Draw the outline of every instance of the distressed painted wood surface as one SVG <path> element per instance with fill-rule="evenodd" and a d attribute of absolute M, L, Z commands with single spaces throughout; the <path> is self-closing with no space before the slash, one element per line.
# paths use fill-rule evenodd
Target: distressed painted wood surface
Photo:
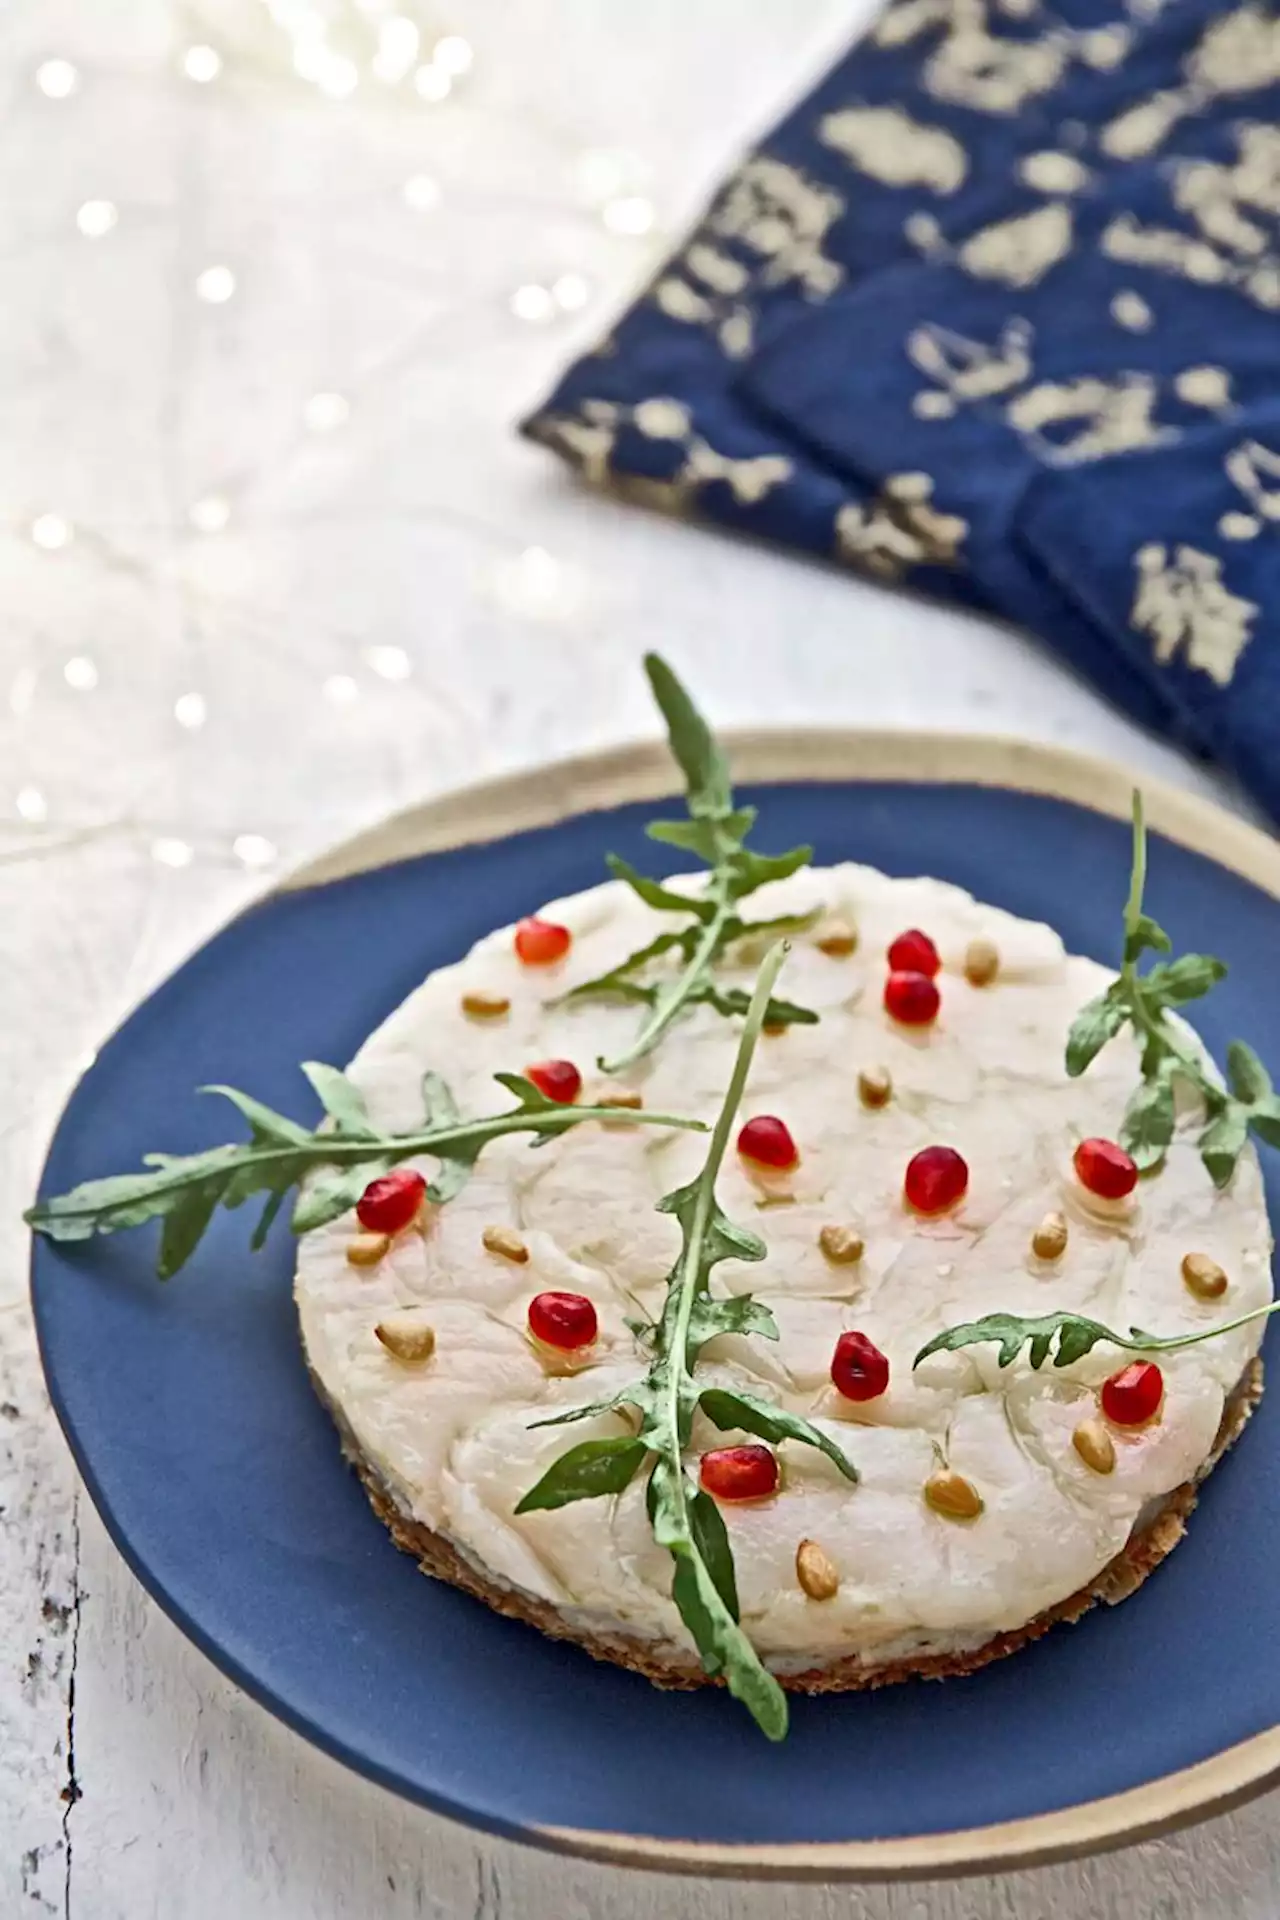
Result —
<path fill-rule="evenodd" d="M 139 1592 L 84 1498 L 44 1400 L 24 1296 L 25 1239 L 16 1223 L 64 1089 L 125 1009 L 274 872 L 394 808 L 478 777 L 650 730 L 635 660 L 655 640 L 671 651 L 721 721 L 970 726 L 1092 747 L 1206 790 L 1206 778 L 1141 738 L 1017 635 L 583 495 L 509 432 L 511 419 L 650 263 L 729 152 L 863 15 L 861 0 L 695 0 L 606 9 L 589 0 L 457 1 L 447 23 L 473 41 L 477 65 L 446 114 L 313 101 L 296 87 L 228 69 L 204 88 L 181 73 L 184 8 L 143 0 L 121 7 L 11 0 L 0 20 L 1 165 L 0 446 L 0 976 L 5 986 L 0 1175 L 0 1914 L 100 1920 L 807 1920 L 1272 1919 L 1280 1861 L 1273 1802 L 1129 1854 L 992 1881 L 857 1890 L 697 1884 L 573 1863 L 492 1842 L 402 1805 L 313 1752 L 221 1680 Z M 600 152 L 624 155 L 627 191 L 653 203 L 655 231 L 641 238 L 611 232 L 585 183 Z M 580 275 L 588 304 L 536 325 L 512 313 L 517 288 Z M 39 65 L 55 56 L 75 63 L 79 85 L 60 98 L 34 84 Z M 81 230 L 78 209 L 108 199 L 119 216 L 98 238 Z M 202 301 L 199 277 L 216 264 L 233 270 L 232 298 Z M 32 521 L 53 513 L 74 536 L 52 549 L 31 540 Z M 308 400 L 337 392 L 345 422 L 318 429 Z M 224 0 L 223 19 L 241 21 L 252 0 Z"/>

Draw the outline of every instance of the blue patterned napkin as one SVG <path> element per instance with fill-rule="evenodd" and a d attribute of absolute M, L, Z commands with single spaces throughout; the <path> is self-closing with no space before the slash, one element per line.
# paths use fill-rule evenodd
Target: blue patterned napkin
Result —
<path fill-rule="evenodd" d="M 892 0 L 870 33 L 730 176 L 691 236 L 601 346 L 573 366 L 524 429 L 602 483 L 1025 623 L 1138 720 L 1229 766 L 1276 819 L 1280 817 L 1280 9 L 1185 0 L 1067 0 L 1051 12 L 1036 0 Z"/>

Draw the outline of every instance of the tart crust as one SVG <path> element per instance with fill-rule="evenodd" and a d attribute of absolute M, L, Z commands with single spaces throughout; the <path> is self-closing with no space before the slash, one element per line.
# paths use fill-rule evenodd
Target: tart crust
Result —
<path fill-rule="evenodd" d="M 1030 1644 L 1059 1623 L 1077 1621 L 1098 1601 L 1114 1606 L 1134 1593 L 1182 1539 L 1202 1483 L 1242 1432 L 1263 1392 L 1263 1362 L 1254 1356 L 1226 1404 L 1213 1448 L 1197 1475 L 1172 1491 L 1120 1552 L 1087 1585 L 1015 1630 L 1000 1633 L 973 1650 L 872 1665 L 855 1656 L 800 1673 L 776 1675 L 785 1690 L 809 1694 L 873 1689 L 915 1678 L 944 1679 L 973 1672 Z M 724 1682 L 710 1680 L 694 1661 L 676 1661 L 638 1637 L 616 1633 L 584 1633 L 554 1606 L 495 1582 L 462 1555 L 449 1539 L 403 1513 L 359 1445 L 314 1371 L 313 1384 L 338 1425 L 345 1455 L 358 1473 L 375 1512 L 386 1524 L 397 1547 L 416 1558 L 421 1571 L 458 1588 L 505 1615 L 522 1620 L 548 1636 L 573 1642 L 597 1659 L 621 1665 L 661 1687 L 686 1690 Z"/>

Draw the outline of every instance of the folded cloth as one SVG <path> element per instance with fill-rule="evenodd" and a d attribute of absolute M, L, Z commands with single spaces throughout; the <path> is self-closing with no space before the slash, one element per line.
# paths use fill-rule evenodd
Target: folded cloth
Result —
<path fill-rule="evenodd" d="M 523 429 L 599 481 L 671 510 L 689 511 L 1026 624 L 1137 720 L 1228 766 L 1280 820 L 1280 551 L 1280 8 L 1177 0 L 1065 0 L 1051 13 L 1037 0 L 892 0 L 868 34 L 730 175 L 694 231 L 599 347 L 573 365 Z"/>

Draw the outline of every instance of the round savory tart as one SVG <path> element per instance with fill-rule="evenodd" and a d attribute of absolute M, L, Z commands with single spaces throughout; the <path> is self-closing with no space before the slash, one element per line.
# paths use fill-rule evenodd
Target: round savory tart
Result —
<path fill-rule="evenodd" d="M 1112 1143 L 1140 1073 L 1137 1047 L 1123 1032 L 1074 1080 L 1063 1066 L 1072 1019 L 1113 977 L 1056 936 L 944 884 L 844 865 L 799 871 L 752 898 L 760 916 L 813 915 L 794 939 L 781 990 L 821 1017 L 762 1036 L 717 1190 L 725 1214 L 763 1236 L 766 1259 L 717 1265 L 713 1293 L 750 1292 L 774 1314 L 780 1338 L 724 1332 L 702 1349 L 698 1378 L 802 1414 L 858 1468 L 856 1485 L 813 1447 L 782 1443 L 773 1487 L 751 1477 L 760 1442 L 694 1419 L 689 1455 L 729 1529 L 743 1630 L 782 1684 L 812 1690 L 968 1670 L 1101 1599 L 1124 1598 L 1178 1538 L 1196 1486 L 1243 1423 L 1258 1389 L 1260 1322 L 1143 1362 L 1104 1342 L 1067 1366 L 1000 1363 L 992 1344 L 914 1358 L 940 1330 L 998 1312 L 1032 1317 L 1067 1308 L 1117 1329 L 1193 1334 L 1269 1301 L 1271 1240 L 1256 1153 L 1246 1146 L 1225 1189 L 1213 1185 L 1194 1142 L 1203 1117 L 1182 1115 L 1161 1170 L 1132 1184 Z M 635 1430 L 625 1407 L 565 1427 L 536 1424 L 613 1394 L 644 1374 L 681 1231 L 654 1203 L 699 1171 L 706 1136 L 633 1124 L 635 1106 L 714 1121 L 733 1065 L 741 1024 L 704 1002 L 690 1008 L 643 1059 L 611 1079 L 595 1063 L 626 1049 L 640 1015 L 626 1000 L 565 998 L 671 924 L 616 881 L 546 906 L 543 917 L 570 939 L 498 931 L 425 982 L 371 1037 L 348 1069 L 379 1129 L 420 1125 L 424 1071 L 443 1074 L 464 1114 L 491 1111 L 495 1072 L 526 1070 L 555 1098 L 604 1100 L 617 1114 L 531 1147 L 514 1135 L 491 1143 L 456 1197 L 396 1230 L 396 1207 L 370 1232 L 349 1214 L 302 1239 L 295 1292 L 309 1366 L 378 1511 L 427 1571 L 666 1685 L 695 1685 L 706 1676 L 671 1594 L 672 1559 L 654 1540 L 641 1476 L 619 1494 L 521 1514 L 516 1507 L 568 1444 Z M 744 940 L 716 968 L 718 986 L 750 988 L 761 954 Z M 700 1457 L 740 1444 L 752 1451 L 711 1466 Z"/>

